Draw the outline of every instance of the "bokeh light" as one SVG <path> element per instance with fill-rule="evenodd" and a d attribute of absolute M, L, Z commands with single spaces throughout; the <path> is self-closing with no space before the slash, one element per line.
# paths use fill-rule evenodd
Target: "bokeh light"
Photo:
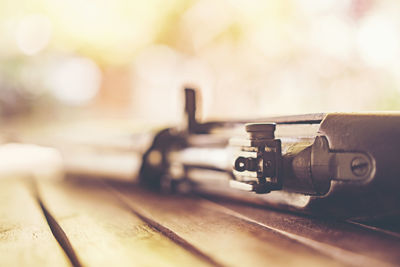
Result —
<path fill-rule="evenodd" d="M 101 81 L 101 72 L 97 65 L 92 60 L 85 58 L 79 58 L 75 57 L 65 59 L 57 63 L 50 72 L 48 79 L 48 85 L 51 91 L 57 99 L 66 104 L 73 105 L 81 105 L 86 104 L 95 97 L 100 87 Z"/>
<path fill-rule="evenodd" d="M 50 20 L 46 17 L 42 15 L 37 14 L 33 14 L 22 18 L 18 25 L 16 32 L 16 41 L 20 50 L 25 54 L 32 55 L 37 53 L 44 49 L 48 44 L 50 40 L 51 36 L 51 24 Z"/>
<path fill-rule="evenodd" d="M 2 37 L 0 44 L 0 83 L 5 91 L 28 95 L 33 107 L 39 111 L 53 103 L 54 110 L 77 106 L 100 116 L 118 116 L 156 124 L 180 123 L 182 116 L 182 87 L 186 84 L 200 88 L 203 94 L 202 110 L 205 117 L 226 119 L 256 117 L 268 115 L 336 111 L 396 110 L 400 108 L 400 17 L 400 2 L 392 0 L 342 0 L 338 1 L 260 0 L 245 1 L 233 0 L 213 1 L 209 0 L 135 1 L 116 0 L 112 1 L 100 0 L 90 1 L 14 0 L 0 3 L 0 33 Z"/>
<path fill-rule="evenodd" d="M 357 35 L 359 50 L 363 59 L 369 65 L 381 67 L 392 67 L 392 63 L 399 60 L 400 52 L 399 22 L 393 21 L 386 17 L 381 15 L 382 16 L 372 16 L 367 18 L 362 24 Z"/>

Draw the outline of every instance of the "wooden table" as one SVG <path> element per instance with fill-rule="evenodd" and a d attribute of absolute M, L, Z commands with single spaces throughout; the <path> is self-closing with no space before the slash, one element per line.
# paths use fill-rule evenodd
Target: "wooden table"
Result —
<path fill-rule="evenodd" d="M 355 223 L 318 219 L 220 200 L 208 199 L 198 196 L 160 195 L 127 185 L 110 184 L 100 180 L 89 181 L 80 179 L 52 181 L 29 177 L 0 179 L 0 214 L 0 266 L 64 266 L 68 265 L 83 266 L 338 266 L 346 265 L 363 266 L 394 266 L 400 264 L 400 237 L 398 233 Z"/>

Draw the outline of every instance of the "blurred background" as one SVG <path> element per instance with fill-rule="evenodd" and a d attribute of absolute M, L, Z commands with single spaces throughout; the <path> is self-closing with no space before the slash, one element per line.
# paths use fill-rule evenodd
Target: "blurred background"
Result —
<path fill-rule="evenodd" d="M 370 0 L 253 0 L 249 1 L 229 0 L 151 0 L 141 1 L 119 0 L 68 0 L 0 0 L 0 112 L 2 121 L 26 120 L 32 117 L 50 121 L 62 119 L 128 119 L 135 122 L 154 125 L 178 123 L 182 120 L 183 102 L 182 88 L 186 84 L 198 87 L 202 93 L 204 118 L 217 119 L 264 117 L 268 115 L 336 111 L 398 110 L 400 106 L 400 2 L 393 0 L 382 1 Z"/>

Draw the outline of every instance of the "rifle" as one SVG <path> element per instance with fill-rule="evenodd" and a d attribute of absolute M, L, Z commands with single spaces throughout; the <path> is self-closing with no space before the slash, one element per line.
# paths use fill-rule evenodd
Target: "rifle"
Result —
<path fill-rule="evenodd" d="M 252 202 L 276 208 L 317 215 L 364 219 L 398 214 L 400 201 L 400 163 L 400 113 L 334 113 L 276 117 L 235 121 L 217 121 L 201 122 L 197 108 L 197 93 L 195 89 L 185 88 L 185 105 L 186 125 L 163 129 L 156 134 L 151 145 L 143 155 L 139 178 L 139 183 L 154 190 L 165 190 L 177 192 L 193 192 L 211 195 L 217 195 L 248 202 Z"/>
<path fill-rule="evenodd" d="M 16 140 L 25 143 L 35 143 L 58 148 L 63 154 L 66 176 L 114 179 L 128 181 L 157 191 L 211 195 L 286 210 L 314 215 L 368 220 L 399 215 L 400 191 L 400 113 L 336 113 L 314 114 L 231 121 L 201 121 L 197 106 L 198 99 L 196 89 L 185 88 L 185 123 L 149 133 L 96 139 L 92 132 L 78 131 L 71 140 L 54 140 L 39 133 L 40 140 L 24 139 Z M 91 139 L 85 142 L 82 138 Z"/>

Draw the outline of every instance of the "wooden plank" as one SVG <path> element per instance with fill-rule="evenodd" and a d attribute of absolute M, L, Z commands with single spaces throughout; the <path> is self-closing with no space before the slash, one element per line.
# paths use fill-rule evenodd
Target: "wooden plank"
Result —
<path fill-rule="evenodd" d="M 209 264 L 173 242 L 141 220 L 130 211 L 121 205 L 118 199 L 101 186 L 96 186 L 91 183 L 87 184 L 81 183 L 77 184 L 68 182 L 60 183 L 45 181 L 38 181 L 38 191 L 43 203 L 66 234 L 81 264 L 87 266 L 190 266 L 204 266 Z"/>
<path fill-rule="evenodd" d="M 288 234 L 304 240 L 312 246 L 317 242 L 319 250 L 338 258 L 338 260 L 359 266 L 372 266 L 397 265 L 400 261 L 400 238 L 397 236 L 370 229 L 346 222 L 329 219 L 321 219 L 270 210 L 265 208 L 246 205 L 242 205 L 219 199 L 213 199 L 210 205 L 214 204 L 217 209 L 240 217 L 244 217 L 248 220 L 254 221 L 265 226 Z"/>
<path fill-rule="evenodd" d="M 31 191 L 27 180 L 23 180 L 16 178 L 1 178 L 0 184 L 0 266 L 71 266 L 68 259 L 52 234 L 41 209 Z"/>
<path fill-rule="evenodd" d="M 143 216 L 159 223 L 164 227 L 195 247 L 224 265 L 231 266 L 264 266 L 268 265 L 279 266 L 301 266 L 318 265 L 330 266 L 339 264 L 327 257 L 310 248 L 277 233 L 236 217 L 205 206 L 202 200 L 197 198 L 187 198 L 179 196 L 164 196 L 132 188 L 114 186 L 112 190 L 133 210 Z"/>
<path fill-rule="evenodd" d="M 350 221 L 348 222 L 359 226 L 363 228 L 372 229 L 372 230 L 388 234 L 389 235 L 395 236 L 400 238 L 400 214 L 394 214 L 390 216 L 385 218 L 378 219 L 371 221 Z"/>

